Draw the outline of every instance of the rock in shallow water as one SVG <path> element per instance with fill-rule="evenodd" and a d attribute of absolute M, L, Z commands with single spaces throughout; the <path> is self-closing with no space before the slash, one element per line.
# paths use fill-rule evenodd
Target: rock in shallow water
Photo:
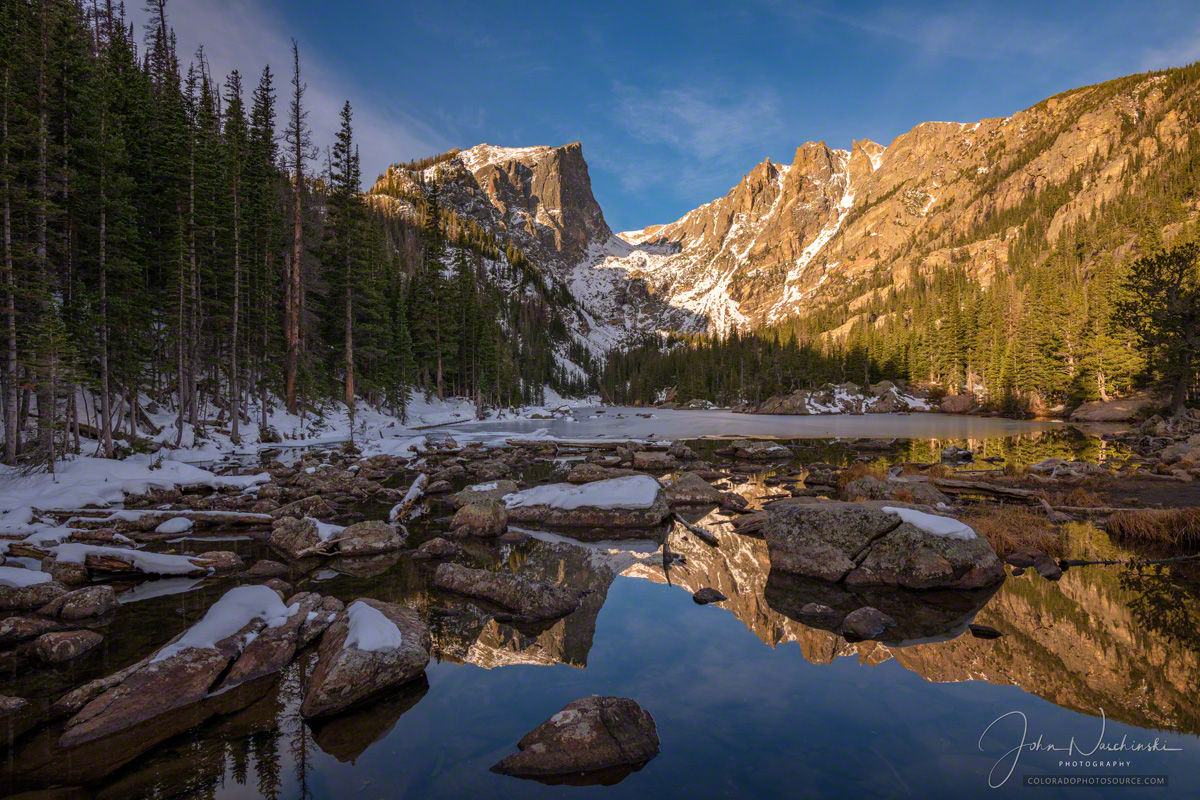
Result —
<path fill-rule="evenodd" d="M 301 713 L 305 718 L 328 716 L 347 709 L 379 692 L 405 683 L 422 675 L 429 660 L 432 643 L 429 630 L 414 611 L 404 606 L 370 599 L 360 599 L 344 609 L 322 637 L 316 665 L 306 684 Z"/>
<path fill-rule="evenodd" d="M 35 651 L 39 659 L 47 663 L 61 663 L 79 657 L 100 643 L 104 639 L 101 634 L 90 631 L 64 631 L 47 633 L 39 637 L 35 644 Z"/>
<path fill-rule="evenodd" d="M 986 540 L 951 518 L 917 512 L 915 524 L 900 517 L 912 511 L 901 504 L 876 502 L 854 503 L 807 503 L 797 499 L 780 502 L 769 508 L 762 528 L 769 548 L 772 570 L 855 586 L 896 586 L 911 589 L 973 589 L 989 586 L 1005 578 L 1004 567 Z M 947 530 L 937 532 L 940 525 Z"/>
<path fill-rule="evenodd" d="M 528 621 L 554 619 L 575 611 L 580 606 L 581 596 L 577 591 L 549 583 L 511 574 L 470 568 L 450 563 L 443 563 L 438 566 L 433 579 L 433 586 L 460 594 L 485 600 L 509 610 L 518 618 Z"/>
<path fill-rule="evenodd" d="M 69 592 L 57 598 L 41 608 L 38 613 L 42 615 L 59 617 L 64 620 L 76 620 L 103 614 L 117 607 L 118 603 L 115 592 L 110 585 L 97 585 Z"/>
<path fill-rule="evenodd" d="M 577 485 L 555 484 L 540 486 L 507 496 L 505 501 L 509 520 L 567 527 L 606 528 L 651 528 L 662 522 L 670 514 L 665 496 L 656 480 L 645 474 Z"/>
<path fill-rule="evenodd" d="M 411 557 L 415 560 L 427 560 L 452 557 L 461 552 L 462 548 L 455 543 L 441 537 L 437 537 L 423 543 Z"/>
<path fill-rule="evenodd" d="M 633 700 L 626 698 L 592 696 L 572 702 L 522 738 L 518 744 L 518 751 L 492 766 L 492 771 L 519 777 L 536 777 L 592 772 L 623 766 L 640 766 L 658 754 L 661 745 L 653 717 Z"/>

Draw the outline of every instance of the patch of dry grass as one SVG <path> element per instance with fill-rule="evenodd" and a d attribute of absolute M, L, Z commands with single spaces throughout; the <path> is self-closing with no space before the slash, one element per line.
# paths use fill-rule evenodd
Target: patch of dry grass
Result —
<path fill-rule="evenodd" d="M 1042 512 L 1020 507 L 1002 506 L 974 508 L 958 517 L 961 521 L 970 526 L 987 539 L 998 556 L 1002 558 L 1020 548 L 1031 548 L 1056 557 L 1066 556 L 1065 537 L 1053 529 Z"/>
<path fill-rule="evenodd" d="M 892 492 L 892 499 L 899 502 L 910 503 L 916 503 L 916 499 L 911 490 L 905 487 Z"/>
<path fill-rule="evenodd" d="M 1030 473 L 1028 466 L 1019 464 L 1012 462 L 1007 462 L 1003 468 L 1003 474 L 1008 477 L 1021 478 L 1025 478 Z"/>
<path fill-rule="evenodd" d="M 906 464 L 902 469 L 900 474 L 906 476 L 920 475 L 928 477 L 932 479 L 944 479 L 953 477 L 953 471 L 944 464 L 939 463 L 924 467 L 913 464 Z"/>
<path fill-rule="evenodd" d="M 1172 554 L 1189 554 L 1200 550 L 1200 508 L 1148 509 L 1118 512 L 1109 517 L 1106 530 L 1114 540 L 1125 544 L 1145 545 L 1168 550 Z"/>
<path fill-rule="evenodd" d="M 1068 491 L 1043 491 L 1039 493 L 1050 505 L 1080 508 L 1100 508 L 1110 504 L 1107 496 L 1084 487 L 1080 486 Z"/>
<path fill-rule="evenodd" d="M 873 477 L 881 481 L 887 480 L 887 466 L 881 462 L 856 462 L 848 468 L 842 471 L 838 477 L 838 485 L 839 491 L 844 490 L 849 483 L 864 477 Z"/>

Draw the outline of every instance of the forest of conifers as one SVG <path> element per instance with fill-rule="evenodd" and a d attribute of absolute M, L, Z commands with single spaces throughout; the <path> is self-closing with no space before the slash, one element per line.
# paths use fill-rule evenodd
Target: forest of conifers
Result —
<path fill-rule="evenodd" d="M 297 414 L 332 399 L 369 404 L 402 417 L 412 392 L 471 397 L 479 407 L 536 402 L 547 385 L 581 394 L 587 387 L 555 366 L 552 347 L 566 332 L 537 278 L 512 247 L 438 209 L 436 186 L 423 187 L 413 199 L 419 219 L 385 214 L 363 200 L 351 109 L 347 102 L 335 142 L 313 142 L 298 52 L 281 82 L 268 64 L 256 78 L 212 75 L 203 52 L 178 54 L 164 0 L 152 0 L 146 31 L 135 30 L 112 1 L 3 2 L 0 21 L 0 197 L 3 219 L 0 355 L 4 460 L 45 461 L 90 439 L 89 450 L 111 455 L 116 441 L 134 442 L 155 429 L 142 404 L 173 410 L 179 437 L 187 426 L 221 425 L 239 438 L 239 426 L 253 420 L 267 427 L 268 411 L 278 403 Z M 523 286 L 524 292 L 501 292 L 500 286 Z"/>
<path fill-rule="evenodd" d="M 152 433 L 165 438 L 145 409 L 170 412 L 173 437 L 210 426 L 228 429 L 234 442 L 249 422 L 265 432 L 273 409 L 303 414 L 340 399 L 352 414 L 362 403 L 403 418 L 411 396 L 468 397 L 478 409 L 541 402 L 548 387 L 574 397 L 597 393 L 609 402 L 650 402 L 671 386 L 680 400 L 752 401 L 829 382 L 908 379 L 955 390 L 979 390 L 989 405 L 1012 414 L 1119 394 L 1163 377 L 1161 353 L 1115 311 L 1131 295 L 1125 283 L 1134 258 L 1161 250 L 1167 228 L 1175 243 L 1199 238 L 1193 216 L 1200 173 L 1200 138 L 1194 131 L 1153 181 L 1128 181 L 1116 197 L 1048 242 L 1047 222 L 1072 191 L 1071 181 L 1035 195 L 962 236 L 964 245 L 1017 225 L 1005 270 L 986 286 L 952 264 L 896 289 L 885 266 L 873 280 L 873 300 L 853 313 L 843 301 L 757 331 L 728 337 L 660 337 L 596 361 L 563 322 L 576 304 L 561 282 L 548 279 L 510 242 L 440 206 L 437 182 L 418 179 L 439 156 L 406 165 L 417 185 L 402 192 L 409 215 L 364 195 L 349 103 L 333 142 L 313 142 L 298 51 L 279 78 L 268 64 L 256 77 L 212 74 L 203 52 L 179 54 L 163 0 L 151 0 L 146 29 L 135 30 L 110 0 L 0 2 L 0 198 L 3 232 L 0 284 L 0 390 L 5 462 L 46 462 L 65 451 L 111 453 Z M 1170 81 L 1194 84 L 1200 76 L 1195 67 L 1170 71 Z"/>

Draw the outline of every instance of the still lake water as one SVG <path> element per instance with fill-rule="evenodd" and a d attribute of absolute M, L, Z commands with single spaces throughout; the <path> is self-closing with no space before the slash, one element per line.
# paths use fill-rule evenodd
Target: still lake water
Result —
<path fill-rule="evenodd" d="M 258 701 L 231 715 L 213 718 L 104 776 L 33 741 L 6 752 L 0 787 L 34 788 L 29 772 L 87 785 L 100 797 L 324 798 L 637 797 L 956 797 L 982 795 L 1006 776 L 1026 718 L 1026 740 L 1091 751 L 1102 734 L 1107 745 L 1159 744 L 1179 751 L 1076 754 L 1071 760 L 1125 761 L 1126 767 L 1061 766 L 1065 753 L 1024 751 L 999 795 L 1036 791 L 1038 797 L 1193 797 L 1200 782 L 1200 645 L 1195 584 L 1108 567 L 1072 568 L 1057 584 L 1032 574 L 1009 578 L 994 594 L 929 615 L 926 644 L 847 643 L 845 639 L 796 620 L 806 589 L 772 579 L 765 542 L 712 526 L 727 517 L 718 510 L 698 509 L 687 516 L 717 532 L 721 547 L 711 549 L 676 527 L 664 543 L 684 560 L 664 570 L 662 541 L 584 544 L 544 534 L 515 545 L 468 541 L 462 562 L 594 590 L 577 612 L 548 626 L 524 630 L 498 623 L 467 599 L 431 590 L 424 570 L 400 553 L 358 564 L 334 561 L 295 581 L 297 586 L 349 600 L 366 595 L 413 606 L 430 624 L 436 649 L 426 680 L 317 727 L 298 718 L 300 690 L 312 653 L 292 664 Z M 1057 427 L 956 417 L 750 418 L 718 412 L 659 412 L 649 421 L 612 408 L 602 415 L 580 410 L 577 422 L 491 423 L 445 429 L 461 441 L 551 429 L 556 436 L 693 436 L 693 424 L 710 434 L 789 438 L 913 436 L 900 458 L 929 453 L 928 439 L 966 439 L 1004 458 L 1103 453 L 1103 444 Z M 522 736 L 566 704 L 590 693 L 631 697 L 654 715 L 662 743 L 661 755 L 612 786 L 554 786 L 490 773 Z M 117 611 L 103 646 L 66 669 L 62 682 L 77 683 L 123 667 L 189 625 L 231 585 L 225 580 L 198 583 L 180 594 L 145 594 Z M 1022 787 L 1025 775 L 1167 775 L 1166 788 Z M 1081 525 L 1071 527 L 1071 557 L 1125 557 L 1100 531 Z M 58 696 L 55 675 L 9 675 L 12 694 Z M 980 640 L 961 630 L 973 619 L 1009 634 L 998 640 Z M 753 477 L 735 488 L 752 500 L 768 499 L 775 489 Z M 717 587 L 730 600 L 703 608 L 692 603 L 692 591 Z M 270 555 L 259 541 L 221 543 L 251 559 Z M 414 534 L 417 541 L 435 535 L 445 525 L 434 518 Z M 822 440 L 807 445 L 836 460 L 837 445 Z M 214 548 L 198 541 L 183 544 L 197 551 Z"/>

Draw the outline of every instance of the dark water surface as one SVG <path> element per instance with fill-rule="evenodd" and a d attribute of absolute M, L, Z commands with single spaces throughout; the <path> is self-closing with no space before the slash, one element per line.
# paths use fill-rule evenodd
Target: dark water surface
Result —
<path fill-rule="evenodd" d="M 1200 784 L 1200 642 L 1195 585 L 1170 572 L 1141 574 L 1118 567 L 1071 568 L 1057 584 L 1032 574 L 1009 578 L 993 595 L 924 599 L 929 609 L 913 614 L 921 643 L 850 642 L 797 620 L 796 609 L 813 597 L 813 589 L 771 576 L 765 541 L 728 532 L 719 509 L 698 509 L 686 516 L 718 532 L 720 547 L 708 547 L 677 526 L 663 540 L 584 544 L 545 533 L 515 545 L 467 542 L 461 562 L 594 590 L 573 615 L 535 629 L 514 629 L 466 599 L 429 589 L 427 571 L 404 555 L 326 562 L 295 585 L 350 600 L 367 595 L 417 608 L 432 629 L 435 653 L 424 680 L 382 697 L 360 710 L 311 727 L 298 716 L 301 687 L 314 653 L 303 655 L 250 705 L 176 736 L 109 774 L 45 747 L 55 731 L 29 734 L 5 754 L 0 787 L 35 788 L 26 777 L 39 764 L 64 782 L 85 782 L 99 797 L 325 798 L 700 797 L 977 797 L 1005 779 L 1026 720 L 1026 740 L 1066 749 L 1074 737 L 1077 754 L 1026 750 L 998 794 L 1043 797 L 1194 797 Z M 489 772 L 526 733 L 568 703 L 591 694 L 632 697 L 656 718 L 662 754 L 613 786 L 553 786 Z M 128 603 L 117 612 L 98 651 L 59 671 L 8 673 L 6 694 L 57 697 L 63 689 L 128 665 L 196 620 L 233 583 L 209 580 Z M 1105 444 L 1056 429 L 1019 438 L 987 438 L 976 446 L 1015 461 L 1074 454 L 1104 457 Z M 1166 788 L 1024 787 L 1025 776 L 1166 775 Z M 1071 557 L 1127 557 L 1101 531 L 1080 523 L 1069 527 Z M 183 549 L 236 549 L 250 560 L 269 556 L 261 542 L 242 540 L 211 545 L 184 541 Z M 799 461 L 850 457 L 841 442 L 807 442 Z M 1104 743 L 1179 748 L 1168 752 L 1095 752 L 1102 728 Z M 730 600 L 702 608 L 691 601 L 693 590 L 719 588 Z M 775 491 L 758 477 L 734 487 L 754 502 Z M 992 626 L 1009 635 L 986 641 L 963 631 L 970 620 Z M 888 457 L 900 461 L 929 452 L 930 443 L 916 441 Z M 414 535 L 418 542 L 442 530 L 437 511 Z M 1067 761 L 1123 761 L 1127 766 L 1060 766 Z M 663 544 L 685 560 L 664 570 Z"/>

